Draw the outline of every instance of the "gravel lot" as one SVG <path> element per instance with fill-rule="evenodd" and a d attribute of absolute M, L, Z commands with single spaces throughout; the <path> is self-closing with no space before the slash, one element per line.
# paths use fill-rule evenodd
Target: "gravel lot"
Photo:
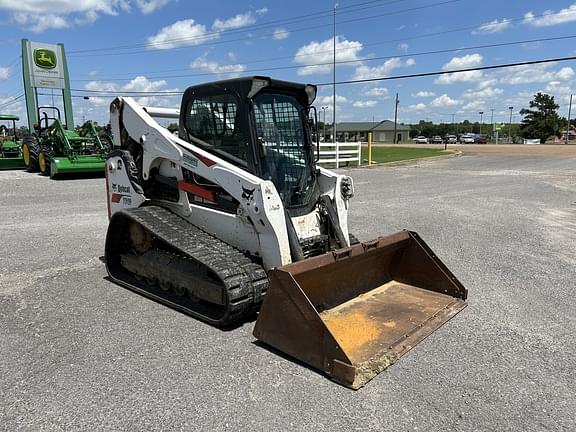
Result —
<path fill-rule="evenodd" d="M 515 155 L 474 155 L 403 166 L 351 170 L 357 193 L 351 211 L 350 228 L 363 240 L 406 228 L 418 232 L 469 290 L 469 307 L 362 389 L 355 392 L 335 384 L 318 373 L 256 345 L 252 335 L 253 321 L 231 331 L 221 331 L 139 296 L 106 280 L 106 272 L 101 260 L 107 223 L 104 184 L 102 178 L 56 181 L 23 172 L 0 172 L 0 238 L 3 251 L 0 275 L 0 429 L 5 430 L 269 430 L 512 431 L 575 431 L 576 393 L 576 314 L 576 155 Z"/>

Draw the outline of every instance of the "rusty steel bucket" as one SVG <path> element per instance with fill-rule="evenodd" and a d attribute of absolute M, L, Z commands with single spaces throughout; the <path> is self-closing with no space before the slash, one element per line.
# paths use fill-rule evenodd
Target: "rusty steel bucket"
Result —
<path fill-rule="evenodd" d="M 274 269 L 269 275 L 270 285 L 254 329 L 254 336 L 263 342 L 321 371 L 340 384 L 357 390 L 464 308 L 467 292 L 463 286 L 415 232 L 404 231 L 395 234 Z"/>

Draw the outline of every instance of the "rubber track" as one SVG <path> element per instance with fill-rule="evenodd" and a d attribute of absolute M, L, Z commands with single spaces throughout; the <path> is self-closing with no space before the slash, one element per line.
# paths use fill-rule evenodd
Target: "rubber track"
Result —
<path fill-rule="evenodd" d="M 252 313 L 260 306 L 268 286 L 268 278 L 264 269 L 238 250 L 188 222 L 179 216 L 159 206 L 146 206 L 135 209 L 123 210 L 123 214 L 141 225 L 156 237 L 169 245 L 187 258 L 191 258 L 205 265 L 221 279 L 228 294 L 227 310 L 220 319 L 211 318 L 196 311 L 161 299 L 160 300 L 191 315 L 219 326 L 228 325 L 241 320 L 247 315 Z"/>

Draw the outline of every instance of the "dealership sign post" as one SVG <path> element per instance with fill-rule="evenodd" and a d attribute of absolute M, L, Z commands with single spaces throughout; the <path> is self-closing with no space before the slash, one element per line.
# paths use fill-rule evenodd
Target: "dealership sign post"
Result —
<path fill-rule="evenodd" d="M 71 97 L 69 78 L 64 48 L 63 44 L 50 44 L 34 42 L 24 39 L 22 41 L 22 55 L 24 86 L 26 98 L 28 120 L 28 124 L 30 131 L 34 131 L 34 127 L 38 122 L 38 98 L 37 89 L 42 88 L 59 89 L 62 93 L 65 116 L 65 123 L 73 127 L 73 121 Z"/>

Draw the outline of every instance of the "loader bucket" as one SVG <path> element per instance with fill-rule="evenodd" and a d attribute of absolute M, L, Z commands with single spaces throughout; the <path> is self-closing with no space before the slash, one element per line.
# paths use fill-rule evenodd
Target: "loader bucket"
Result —
<path fill-rule="evenodd" d="M 254 335 L 263 342 L 323 372 L 335 381 L 354 389 L 361 387 L 464 308 L 467 291 L 415 232 L 404 231 L 398 233 L 274 269 L 269 275 L 270 285 L 254 329 Z"/>

